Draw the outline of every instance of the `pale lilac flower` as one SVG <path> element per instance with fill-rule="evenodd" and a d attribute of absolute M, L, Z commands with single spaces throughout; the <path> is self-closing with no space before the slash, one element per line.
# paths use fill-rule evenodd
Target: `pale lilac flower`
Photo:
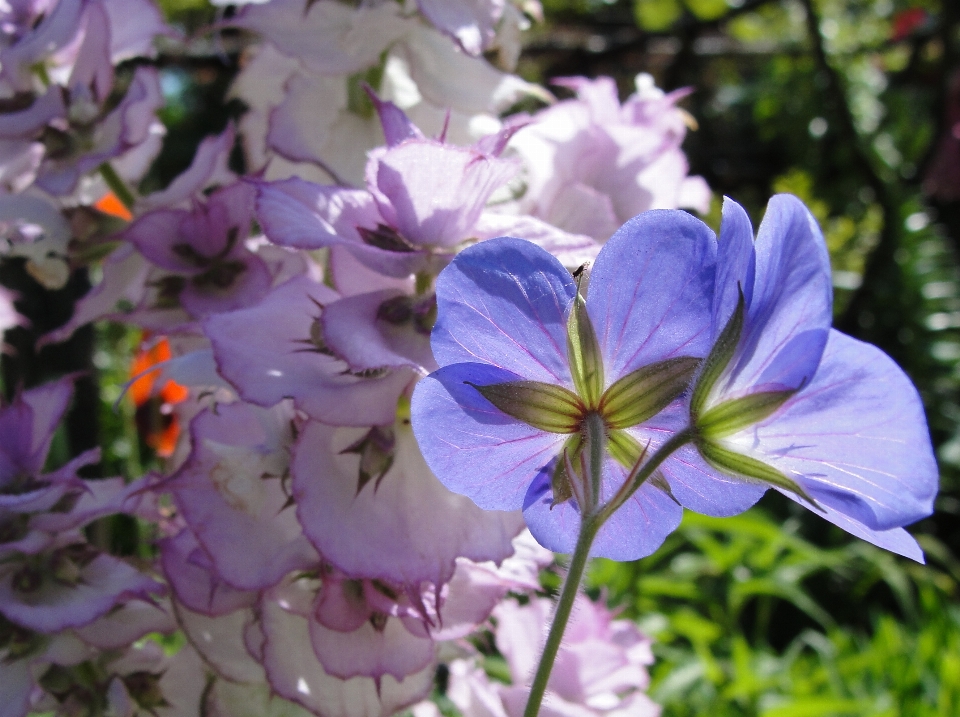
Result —
<path fill-rule="evenodd" d="M 257 617 L 253 607 L 243 607 L 217 615 L 209 615 L 191 610 L 182 604 L 175 601 L 174 607 L 178 625 L 190 642 L 208 665 L 219 677 L 230 681 L 244 683 L 265 683 L 266 676 L 262 666 L 248 648 L 247 637 L 255 628 Z"/>
<path fill-rule="evenodd" d="M 38 346 L 65 341 L 77 328 L 95 320 L 109 317 L 119 321 L 133 319 L 122 305 L 140 307 L 142 317 L 150 290 L 149 283 L 161 278 L 160 274 L 132 244 L 123 243 L 102 262 L 102 280 L 74 304 L 74 313 L 68 322 L 40 339 Z M 171 182 L 167 188 L 137 200 L 136 211 L 139 216 L 156 209 L 178 209 L 189 210 L 191 200 L 205 190 L 232 184 L 237 177 L 227 169 L 228 158 L 236 135 L 231 127 L 219 136 L 207 138 L 201 142 L 189 168 Z M 70 232 L 62 217 L 51 206 L 50 210 L 64 228 L 57 235 L 63 237 L 64 252 Z M 7 206 L 0 198 L 0 207 Z"/>
<path fill-rule="evenodd" d="M 306 14 L 300 1 L 248 6 L 229 23 L 259 32 L 266 41 L 238 77 L 231 92 L 252 108 L 240 122 L 249 164 L 271 179 L 293 176 L 325 182 L 362 182 L 364 152 L 382 143 L 381 132 L 363 99 L 357 100 L 358 86 L 355 73 L 376 69 L 379 94 L 396 102 L 430 133 L 440 133 L 445 126 L 450 139 L 467 142 L 500 129 L 499 114 L 524 96 L 546 94 L 536 86 L 490 66 L 483 57 L 473 57 L 461 51 L 451 40 L 413 17 L 402 16 L 397 6 L 389 4 L 354 7 L 327 1 L 312 3 Z"/>
<path fill-rule="evenodd" d="M 450 491 L 436 479 L 424 461 L 408 425 L 401 423 L 364 429 L 337 428 L 310 421 L 301 432 L 291 464 L 293 494 L 297 503 L 297 512 L 304 531 L 324 558 L 350 576 L 382 579 L 398 584 L 417 586 L 427 581 L 438 587 L 452 578 L 459 556 L 475 561 L 502 561 L 513 553 L 511 541 L 523 526 L 518 514 L 481 510 L 468 499 Z"/>
<path fill-rule="evenodd" d="M 249 644 L 257 649 L 257 653 L 266 671 L 268 681 L 274 693 L 298 704 L 315 714 L 321 714 L 327 717 L 354 717 L 358 705 L 364 705 L 364 714 L 372 717 L 387 717 L 423 698 L 429 691 L 433 682 L 434 668 L 432 664 L 400 681 L 388 674 L 377 680 L 370 677 L 355 677 L 345 680 L 331 676 L 317 658 L 310 635 L 309 618 L 312 611 L 315 589 L 308 580 L 297 580 L 273 588 L 264 595 L 260 603 L 259 640 L 251 634 Z"/>
<path fill-rule="evenodd" d="M 421 12 L 437 29 L 456 40 L 462 49 L 470 55 L 478 56 L 490 45 L 496 34 L 496 27 L 503 15 L 506 0 L 418 0 L 417 4 Z"/>
<path fill-rule="evenodd" d="M 77 636 L 87 644 L 99 650 L 117 650 L 125 648 L 150 633 L 171 633 L 176 627 L 169 600 L 157 598 L 153 600 L 131 600 L 116 608 L 97 620 L 74 631 Z"/>
<path fill-rule="evenodd" d="M 34 98 L 27 108 L 0 118 L 0 136 L 19 159 L 13 163 L 35 174 L 37 184 L 54 195 L 73 194 L 82 176 L 98 168 L 104 162 L 113 160 L 124 179 L 138 179 L 159 150 L 164 126 L 153 116 L 162 103 L 157 72 L 153 68 L 138 67 L 126 95 L 117 106 L 110 108 L 108 100 L 114 84 L 113 62 L 148 51 L 153 35 L 166 31 L 154 7 L 143 0 L 135 0 L 143 6 L 136 26 L 120 20 L 117 0 L 61 0 L 46 15 L 38 6 L 32 9 L 40 13 L 35 26 L 24 30 L 9 47 L 0 48 L 0 74 L 21 96 Z M 43 160 L 33 169 L 23 163 L 35 144 L 43 147 Z M 17 19 L 24 22 L 31 13 Z M 123 7 L 130 12 L 130 2 Z"/>
<path fill-rule="evenodd" d="M 207 694 L 204 704 L 208 717 L 256 717 L 275 714 L 293 717 L 311 717 L 314 713 L 277 695 L 267 683 L 240 683 L 223 680 L 217 680 Z"/>
<path fill-rule="evenodd" d="M 162 487 L 172 492 L 182 516 L 211 560 L 213 568 L 218 576 L 237 589 L 257 591 L 275 585 L 291 570 L 312 568 L 320 559 L 303 534 L 290 501 L 288 473 L 289 451 L 295 428 L 294 410 L 287 402 L 268 410 L 237 402 L 200 412 L 190 424 L 192 451 L 187 460 Z"/>
<path fill-rule="evenodd" d="M 79 468 L 99 460 L 99 448 L 87 451 L 53 472 L 42 472 L 54 432 L 67 408 L 72 392 L 73 376 L 17 394 L 12 404 L 0 407 L 0 524 L 6 537 L 0 550 L 0 615 L 23 629 L 48 634 L 89 624 L 130 599 L 144 598 L 162 591 L 161 585 L 125 562 L 86 543 L 80 529 L 97 518 L 114 513 L 138 511 L 141 501 L 135 494 L 136 486 L 127 488 L 119 478 L 87 483 L 75 474 Z"/>
<path fill-rule="evenodd" d="M 367 190 L 354 190 L 315 184 L 294 178 L 274 183 L 264 183 L 258 186 L 257 216 L 268 238 L 279 244 L 304 249 L 343 246 L 371 268 L 388 276 L 405 277 L 415 272 L 438 271 L 450 259 L 456 246 L 476 236 L 489 197 L 518 171 L 516 163 L 499 157 L 502 146 L 488 142 L 467 148 L 425 138 L 408 120 L 393 121 L 395 106 L 384 103 L 388 146 L 372 152 L 367 164 Z"/>
<path fill-rule="evenodd" d="M 600 603 L 594 603 L 582 594 L 577 599 L 540 712 L 544 717 L 657 717 L 662 710 L 644 693 L 650 683 L 646 667 L 654 662 L 649 641 L 631 621 L 614 619 L 614 615 Z M 530 690 L 529 685 L 545 640 L 553 605 L 552 601 L 538 598 L 523 606 L 511 601 L 502 602 L 494 612 L 497 647 L 507 660 L 513 684 L 506 685 L 490 680 L 483 671 L 470 660 L 456 660 L 450 664 L 450 682 L 447 695 L 465 717 L 521 717 Z"/>
<path fill-rule="evenodd" d="M 18 393 L 9 405 L 0 406 L 0 506 L 9 510 L 32 512 L 50 509 L 67 491 L 83 485 L 74 472 L 82 466 L 99 460 L 99 449 L 86 452 L 63 468 L 45 475 L 43 469 L 55 430 L 67 409 L 72 395 L 73 376 L 38 387 Z"/>
<path fill-rule="evenodd" d="M 574 237 L 532 218 L 498 214 L 487 209 L 489 198 L 515 174 L 516 164 L 498 156 L 522 121 L 507 122 L 502 130 L 466 148 L 426 138 L 397 106 L 374 97 L 388 145 L 369 152 L 366 191 L 313 184 L 296 178 L 258 185 L 258 218 L 267 236 L 277 244 L 302 249 L 327 248 L 332 251 L 331 261 L 338 289 L 341 285 L 353 295 L 327 305 L 322 318 L 323 336 L 330 351 L 347 362 L 353 372 L 407 366 L 421 373 L 436 368 L 427 341 L 435 307 L 432 292 L 409 281 L 412 273 L 426 280 L 450 260 L 458 247 L 467 242 L 507 232 L 526 233 L 548 246 L 567 249 L 593 245 L 588 237 Z M 338 260 L 347 251 L 369 272 L 341 271 Z"/>
<path fill-rule="evenodd" d="M 287 398 L 292 398 L 296 406 L 314 418 L 340 425 L 366 426 L 392 424 L 396 415 L 397 401 L 416 376 L 410 368 L 353 372 L 344 361 L 332 354 L 324 340 L 321 318 L 326 308 L 339 298 L 337 292 L 305 275 L 293 279 L 272 290 L 263 300 L 251 307 L 208 317 L 204 323 L 205 334 L 209 337 L 220 374 L 233 385 L 244 400 L 268 408 Z"/>
<path fill-rule="evenodd" d="M 646 667 L 654 662 L 649 640 L 632 621 L 616 619 L 604 605 L 580 595 L 575 602 L 563 643 L 549 681 L 541 713 L 546 717 L 602 715 L 621 717 L 655 717 L 660 714 L 660 708 L 644 693 L 650 682 Z M 553 606 L 550 600 L 538 599 L 525 606 L 510 602 L 503 602 L 494 613 L 497 623 L 496 637 L 498 649 L 508 659 L 514 686 L 501 688 L 502 701 L 509 717 L 521 717 L 530 690 L 526 685 L 535 670 Z"/>
<path fill-rule="evenodd" d="M 680 147 L 686 131 L 685 114 L 674 104 L 688 93 L 684 89 L 665 95 L 646 74 L 637 77 L 637 91 L 620 105 L 614 80 L 604 77 L 594 80 L 577 77 L 556 81 L 577 92 L 577 98 L 557 103 L 533 116 L 533 122 L 515 136 L 510 144 L 525 161 L 526 192 L 519 202 L 519 210 L 573 233 L 589 235 L 603 243 L 625 221 L 645 210 L 690 207 L 704 213 L 709 207 L 711 193 L 702 178 L 688 175 L 688 164 Z"/>
<path fill-rule="evenodd" d="M 342 679 L 349 679 L 360 676 L 379 678 L 389 674 L 399 681 L 434 664 L 435 650 L 430 631 L 431 624 L 419 589 L 409 589 L 383 580 L 355 579 L 333 569 L 324 572 L 321 586 L 317 593 L 309 626 L 314 652 L 327 673 Z"/>
<path fill-rule="evenodd" d="M 8 9 L 4 14 L 3 42 L 0 48 L 0 82 L 9 93 L 34 91 L 33 67 L 41 63 L 48 74 L 61 75 L 70 71 L 77 52 L 82 45 L 82 37 L 86 32 L 91 13 L 83 11 L 89 6 L 82 0 L 61 0 L 55 3 L 39 1 Z M 79 33 L 81 41 L 76 41 Z"/>
<path fill-rule="evenodd" d="M 158 268 L 164 271 L 165 276 L 156 280 L 160 293 L 158 300 L 168 307 L 180 306 L 195 318 L 255 304 L 266 295 L 273 283 L 269 268 L 256 253 L 249 250 L 246 243 L 249 236 L 253 219 L 253 187 L 244 183 L 237 183 L 216 191 L 204 202 L 196 201 L 191 209 L 158 209 L 143 215 L 126 228 L 120 237 L 136 246 L 139 252 Z"/>
<path fill-rule="evenodd" d="M 137 69 L 125 96 L 119 105 L 106 114 L 101 111 L 99 98 L 89 95 L 83 86 L 72 89 L 65 122 L 53 123 L 55 140 L 47 140 L 45 157 L 39 168 L 36 182 L 41 188 L 55 195 L 69 194 L 75 190 L 82 175 L 95 170 L 106 161 L 114 161 L 124 179 L 135 180 L 140 178 L 160 149 L 160 143 L 165 130 L 154 114 L 164 105 L 158 74 L 153 68 L 142 67 Z"/>
<path fill-rule="evenodd" d="M 194 612 L 209 616 L 217 616 L 253 606 L 257 599 L 257 593 L 232 587 L 217 574 L 213 560 L 198 542 L 195 536 L 189 528 L 184 528 L 177 535 L 160 540 L 160 565 L 177 602 Z"/>

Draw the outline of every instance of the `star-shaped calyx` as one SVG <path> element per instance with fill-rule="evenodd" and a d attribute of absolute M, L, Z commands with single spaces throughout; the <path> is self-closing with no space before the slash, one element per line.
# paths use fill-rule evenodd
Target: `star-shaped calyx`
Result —
<path fill-rule="evenodd" d="M 618 378 L 605 388 L 605 374 L 601 348 L 581 290 L 585 266 L 574 273 L 578 288 L 569 310 L 566 326 L 566 351 L 574 389 L 539 381 L 523 380 L 484 385 L 467 382 L 500 411 L 539 430 L 567 436 L 562 453 L 563 459 L 557 462 L 552 475 L 553 503 L 559 504 L 573 497 L 586 513 L 599 508 L 600 485 L 592 485 L 590 465 L 601 461 L 605 452 L 631 472 L 643 461 L 647 448 L 625 430 L 643 423 L 659 413 L 682 394 L 689 384 L 701 360 L 691 356 L 673 357 L 640 367 Z"/>

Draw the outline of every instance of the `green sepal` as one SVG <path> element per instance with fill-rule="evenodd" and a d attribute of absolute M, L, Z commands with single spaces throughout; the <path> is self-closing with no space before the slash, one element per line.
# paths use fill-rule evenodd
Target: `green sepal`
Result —
<path fill-rule="evenodd" d="M 602 357 L 595 331 L 589 316 L 582 296 L 579 292 L 579 280 L 578 291 L 569 315 L 567 325 L 567 351 L 573 382 L 576 390 L 589 408 L 596 407 L 603 391 L 604 378 Z"/>
<path fill-rule="evenodd" d="M 700 435 L 707 439 L 723 438 L 764 420 L 778 410 L 797 391 L 793 390 L 760 392 L 740 398 L 729 400 L 711 408 L 698 418 L 696 425 Z"/>
<path fill-rule="evenodd" d="M 645 366 L 626 375 L 610 386 L 603 395 L 598 409 L 610 429 L 622 429 L 637 425 L 655 416 L 681 394 L 688 386 L 701 360 L 693 357 L 676 357 Z"/>
<path fill-rule="evenodd" d="M 564 442 L 564 447 L 551 475 L 551 486 L 553 498 L 551 508 L 566 501 L 575 495 L 575 487 L 574 482 L 579 480 L 574 467 L 580 460 L 583 448 L 582 437 L 580 433 L 575 433 Z"/>
<path fill-rule="evenodd" d="M 711 390 L 733 357 L 740 340 L 744 321 L 745 303 L 742 289 L 738 286 L 738 302 L 734 312 L 728 321 L 704 362 L 702 371 L 693 392 L 691 399 L 690 413 L 694 423 L 696 423 Z"/>
<path fill-rule="evenodd" d="M 715 468 L 725 473 L 758 481 L 771 486 L 780 488 L 791 492 L 819 508 L 815 500 L 807 494 L 800 485 L 775 468 L 766 463 L 723 447 L 714 442 L 702 439 L 697 441 L 697 448 L 704 459 Z"/>
<path fill-rule="evenodd" d="M 506 414 L 535 428 L 553 433 L 566 434 L 578 432 L 585 412 L 585 407 L 577 395 L 563 387 L 535 381 L 515 381 L 482 386 L 466 382 L 497 408 Z"/>
<path fill-rule="evenodd" d="M 630 471 L 645 455 L 647 448 L 629 434 L 621 430 L 611 430 L 608 435 L 607 450 L 611 457 Z"/>
<path fill-rule="evenodd" d="M 359 495 L 367 483 L 374 481 L 374 492 L 378 489 L 384 477 L 393 465 L 394 458 L 395 438 L 394 431 L 391 426 L 374 426 L 361 438 L 349 446 L 340 451 L 341 454 L 356 454 L 360 456 L 356 494 Z"/>
<path fill-rule="evenodd" d="M 646 481 L 667 495 L 673 502 L 682 507 L 682 505 L 673 494 L 672 488 L 662 472 L 657 471 Z"/>

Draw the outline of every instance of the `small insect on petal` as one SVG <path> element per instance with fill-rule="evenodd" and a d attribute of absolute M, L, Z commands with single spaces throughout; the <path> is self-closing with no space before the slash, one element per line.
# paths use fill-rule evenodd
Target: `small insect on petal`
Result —
<path fill-rule="evenodd" d="M 578 395 L 562 387 L 535 381 L 517 381 L 483 386 L 466 382 L 497 408 L 506 414 L 535 428 L 553 433 L 568 434 L 578 432 L 586 410 Z"/>

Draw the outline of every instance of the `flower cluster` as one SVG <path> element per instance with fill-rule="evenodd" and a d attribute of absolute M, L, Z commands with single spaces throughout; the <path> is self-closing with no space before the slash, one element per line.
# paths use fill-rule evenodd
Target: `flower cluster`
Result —
<path fill-rule="evenodd" d="M 602 605 L 580 595 L 575 603 L 570 625 L 549 684 L 541 714 L 547 717 L 659 717 L 661 710 L 644 692 L 650 682 L 646 667 L 653 662 L 650 640 L 630 621 L 616 618 Z M 464 717 L 521 717 L 530 691 L 529 682 L 539 658 L 553 606 L 552 601 L 540 598 L 522 606 L 511 602 L 503 602 L 494 610 L 496 646 L 507 662 L 512 683 L 504 684 L 490 679 L 481 666 L 477 655 L 469 654 L 451 661 L 447 695 Z M 439 717 L 439 711 L 433 703 L 425 702 L 413 708 L 414 717 Z"/>
<path fill-rule="evenodd" d="M 680 145 L 693 120 L 676 106 L 686 91 L 662 93 L 646 75 L 622 104 L 610 78 L 560 80 L 576 97 L 562 101 L 512 73 L 522 29 L 540 14 L 534 0 L 378 2 L 249 0 L 209 29 L 243 42 L 242 66 L 229 93 L 248 108 L 236 124 L 201 142 L 189 168 L 163 189 L 141 197 L 133 190 L 164 141 L 156 113 L 164 104 L 154 42 L 183 43 L 150 0 L 22 0 L 0 3 L 0 252 L 49 290 L 63 286 L 74 268 L 98 263 L 100 281 L 41 343 L 57 344 L 94 319 L 120 322 L 145 337 L 130 383 L 140 429 L 162 424 L 161 470 L 125 478 L 85 478 L 97 451 L 60 461 L 51 448 L 77 376 L 18 390 L 0 414 L 0 715 L 263 716 L 385 717 L 410 707 L 425 716 L 440 663 L 449 663 L 449 697 L 465 715 L 517 716 L 536 691 L 547 692 L 542 715 L 657 715 L 646 694 L 649 639 L 572 589 L 570 638 L 560 647 L 543 630 L 553 602 L 541 596 L 539 576 L 556 552 L 572 552 L 587 529 L 594 554 L 625 560 L 650 554 L 679 523 L 683 507 L 714 515 L 739 513 L 772 487 L 858 536 L 919 561 L 923 555 L 903 526 L 929 513 L 937 475 L 919 399 L 903 373 L 881 352 L 831 330 L 830 269 L 822 237 L 806 209 L 792 197 L 773 198 L 756 240 L 744 210 L 727 200 L 720 238 L 678 206 L 706 210 L 711 192 L 688 168 Z M 488 629 L 510 667 L 512 685 L 492 684 L 467 636 Z M 0 287 L 0 333 L 26 323 L 17 296 Z M 530 678 L 541 645 L 559 657 L 552 679 Z M 136 527 L 143 544 L 124 552 L 114 544 L 118 526 Z M 503 115 L 520 100 L 549 106 L 532 114 Z"/>
<path fill-rule="evenodd" d="M 351 3 L 334 0 L 248 1 L 213 27 L 245 42 L 240 71 L 230 92 L 248 108 L 237 123 L 201 142 L 189 168 L 161 190 L 141 197 L 133 190 L 163 143 L 161 73 L 151 65 L 158 37 L 173 49 L 182 42 L 150 0 L 26 0 L 0 4 L 0 250 L 48 289 L 64 286 L 72 270 L 99 258 L 99 283 L 75 305 L 72 319 L 40 340 L 54 346 L 94 319 L 119 321 L 145 337 L 130 383 L 139 425 L 164 459 L 162 470 L 133 480 L 80 478 L 77 471 L 98 458 L 89 452 L 50 472 L 47 449 L 70 400 L 74 376 L 20 392 L 0 415 L 0 714 L 18 717 L 31 713 L 180 716 L 273 714 L 375 717 L 393 714 L 429 696 L 442 655 L 467 650 L 465 636 L 497 619 L 500 650 L 516 664 L 512 692 L 455 680 L 450 695 L 485 689 L 506 715 L 520 710 L 532 648 L 512 643 L 513 628 L 537 632 L 550 603 L 539 597 L 539 573 L 553 557 L 530 537 L 517 506 L 489 511 L 437 481 L 411 428 L 410 403 L 416 383 L 447 360 L 430 343 L 445 285 L 435 280 L 465 247 L 501 246 L 503 235 L 524 236 L 571 268 L 596 256 L 610 229 L 631 214 L 653 207 L 704 206 L 710 197 L 702 180 L 689 177 L 680 145 L 686 126 L 675 95 L 665 95 L 641 77 L 637 94 L 620 107 L 609 80 L 568 79 L 579 97 L 559 103 L 544 89 L 512 74 L 522 29 L 540 15 L 536 1 Z M 633 627 L 584 600 L 579 640 L 567 647 L 567 688 L 556 686 L 556 699 L 583 715 L 652 708 L 644 694 L 649 643 Z M 143 545 L 121 556 L 109 538 L 116 525 L 138 526 Z M 0 288 L 0 332 L 24 324 L 13 294 Z M 613 184 L 576 159 L 585 154 L 622 167 Z M 552 105 L 531 115 L 501 116 L 520 99 Z M 589 195 L 582 216 L 563 218 L 559 206 Z M 594 659 L 618 668 L 608 681 L 590 671 Z M 248 174 L 238 177 L 229 158 L 239 144 Z M 556 135 L 568 115 L 580 117 L 574 137 Z M 580 173 L 553 170 L 580 164 Z M 148 432 L 164 425 L 162 441 Z"/>

